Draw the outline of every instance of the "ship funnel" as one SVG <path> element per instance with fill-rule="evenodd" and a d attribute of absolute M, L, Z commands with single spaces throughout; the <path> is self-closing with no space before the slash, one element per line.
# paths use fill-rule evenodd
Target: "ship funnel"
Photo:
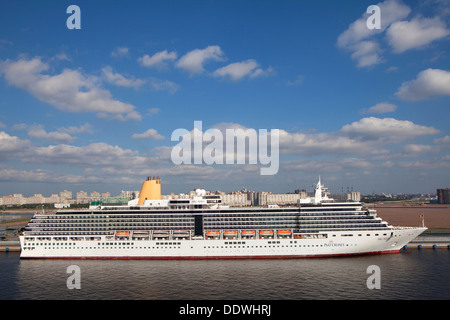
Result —
<path fill-rule="evenodd" d="M 154 177 L 147 177 L 147 178 L 142 185 L 140 192 L 139 198 L 138 205 L 143 205 L 145 200 L 161 200 L 161 182 L 158 176 L 157 178 Z"/>

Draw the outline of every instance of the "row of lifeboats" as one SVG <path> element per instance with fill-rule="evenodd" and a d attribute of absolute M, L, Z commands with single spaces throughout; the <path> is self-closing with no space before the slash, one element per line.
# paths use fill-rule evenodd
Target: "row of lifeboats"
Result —
<path fill-rule="evenodd" d="M 242 238 L 254 238 L 258 234 L 260 238 L 273 238 L 275 234 L 279 237 L 290 237 L 292 233 L 290 230 L 259 230 L 258 232 L 254 230 L 242 230 L 240 234 Z M 239 236 L 239 232 L 236 230 L 226 230 L 222 232 L 220 231 L 209 231 L 205 232 L 206 237 L 210 239 L 217 239 L 221 237 L 221 233 L 224 238 L 236 238 Z M 118 237 L 128 237 L 130 236 L 138 238 L 140 237 L 145 238 L 149 237 L 150 235 L 150 231 L 135 231 L 131 232 L 127 231 L 119 231 L 114 234 Z M 170 235 L 170 231 L 166 230 L 155 230 L 151 232 L 152 238 L 168 238 Z M 183 230 L 174 230 L 172 233 L 173 237 L 178 238 L 188 238 L 190 235 L 189 231 Z"/>
<path fill-rule="evenodd" d="M 118 237 L 128 237 L 132 234 L 133 237 L 140 238 L 146 238 L 150 236 L 150 231 L 133 231 L 132 233 L 128 231 L 119 231 L 114 234 Z M 170 235 L 170 231 L 166 230 L 154 230 L 152 233 L 153 238 L 168 238 Z M 173 233 L 173 237 L 178 238 L 186 238 L 190 236 L 190 235 L 189 231 L 183 230 L 174 230 Z"/>
<path fill-rule="evenodd" d="M 273 230 L 261 230 L 258 232 L 259 236 L 259 237 L 266 238 L 273 238 L 275 234 L 279 237 L 290 237 L 292 232 L 289 230 L 277 230 L 275 233 Z M 253 238 L 256 236 L 257 232 L 253 230 L 244 230 L 240 232 L 242 238 Z M 234 230 L 227 230 L 222 233 L 224 238 L 234 238 L 238 237 L 238 231 Z M 204 234 L 209 238 L 219 238 L 221 234 L 220 231 L 208 231 Z"/>

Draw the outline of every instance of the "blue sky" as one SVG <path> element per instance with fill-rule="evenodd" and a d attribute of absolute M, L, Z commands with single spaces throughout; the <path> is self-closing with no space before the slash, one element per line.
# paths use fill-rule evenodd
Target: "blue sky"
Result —
<path fill-rule="evenodd" d="M 434 192 L 437 187 L 448 187 L 450 180 L 450 134 L 449 130 L 450 80 L 450 2 L 445 0 L 413 1 L 387 0 L 382 2 L 356 1 L 135 1 L 120 2 L 100 1 L 16 1 L 0 3 L 0 194 L 23 193 L 27 195 L 56 193 L 63 189 L 119 193 L 123 189 L 138 189 L 145 176 L 162 176 L 164 193 L 185 192 L 196 187 L 227 191 L 243 188 L 279 192 L 291 192 L 296 189 L 309 189 L 319 176 L 335 193 L 352 187 L 363 192 Z M 203 128 L 280 129 L 280 166 L 276 176 L 260 176 L 259 165 L 174 165 L 169 152 L 178 143 L 170 140 L 173 131 L 180 128 L 192 131 L 196 120 L 203 122 Z M 81 8 L 81 29 L 68 30 L 66 9 L 73 3 Z M 380 7 L 381 29 L 369 30 L 365 22 L 370 16 L 365 10 L 372 4 Z"/>

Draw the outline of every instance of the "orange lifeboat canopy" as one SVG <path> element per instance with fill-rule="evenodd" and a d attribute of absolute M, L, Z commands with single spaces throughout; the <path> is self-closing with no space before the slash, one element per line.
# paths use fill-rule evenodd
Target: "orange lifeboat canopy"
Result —
<path fill-rule="evenodd" d="M 236 231 L 224 231 L 223 235 L 227 237 L 232 237 L 237 236 L 238 232 Z"/>
<path fill-rule="evenodd" d="M 186 230 L 175 230 L 172 232 L 177 233 L 188 233 L 188 231 Z"/>

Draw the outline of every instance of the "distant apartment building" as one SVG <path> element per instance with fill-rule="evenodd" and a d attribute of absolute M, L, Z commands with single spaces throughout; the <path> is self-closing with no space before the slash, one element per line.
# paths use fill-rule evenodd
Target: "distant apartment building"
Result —
<path fill-rule="evenodd" d="M 25 204 L 49 204 L 54 203 L 59 201 L 59 197 L 57 194 L 53 194 L 49 197 L 45 197 L 41 194 L 36 194 L 33 196 L 25 198 Z"/>
<path fill-rule="evenodd" d="M 123 198 L 125 198 L 134 199 L 139 197 L 140 191 L 126 191 L 122 190 L 119 195 L 118 197 Z"/>
<path fill-rule="evenodd" d="M 266 206 L 271 204 L 282 205 L 296 205 L 299 199 L 304 199 L 307 197 L 307 193 L 304 191 L 296 193 L 277 194 L 273 194 L 270 192 L 255 192 L 253 199 L 253 206 Z"/>
<path fill-rule="evenodd" d="M 21 194 L 16 194 L 5 196 L 0 196 L 0 205 L 8 206 L 12 206 L 34 204 L 85 204 L 94 201 L 111 198 L 110 192 L 105 192 L 101 193 L 94 191 L 89 194 L 89 196 L 87 192 L 83 191 L 76 192 L 76 198 L 72 199 L 72 192 L 65 190 L 57 194 L 53 194 L 49 197 L 46 197 L 41 194 L 35 194 L 29 197 L 25 197 Z"/>
<path fill-rule="evenodd" d="M 440 204 L 450 204 L 450 188 L 439 188 L 441 189 L 437 189 L 437 203 Z"/>
<path fill-rule="evenodd" d="M 247 199 L 247 194 L 241 193 L 243 194 L 222 194 L 221 196 L 222 200 L 222 204 L 232 206 L 240 207 L 245 206 L 249 206 L 251 205 L 251 201 Z"/>
<path fill-rule="evenodd" d="M 41 194 L 36 194 L 30 197 L 25 197 L 21 194 L 13 194 L 15 195 L 11 195 L 0 197 L 0 205 L 10 206 L 12 205 L 16 205 L 39 204 L 49 204 L 58 202 L 60 198 L 57 194 L 53 194 L 49 197 L 45 197 Z"/>
<path fill-rule="evenodd" d="M 87 199 L 88 197 L 88 196 L 87 192 L 83 191 L 80 191 L 76 193 L 76 199 L 81 200 Z"/>
<path fill-rule="evenodd" d="M 26 198 L 21 194 L 16 194 L 12 195 L 4 196 L 1 198 L 1 204 L 4 205 L 21 205 L 25 204 L 26 200 Z"/>
<path fill-rule="evenodd" d="M 65 200 L 66 199 L 72 199 L 72 192 L 67 190 L 63 190 L 65 191 L 60 192 L 60 197 L 61 201 Z"/>
<path fill-rule="evenodd" d="M 99 193 L 100 192 L 94 191 L 90 193 L 90 198 L 95 199 L 99 199 L 101 198 L 101 194 Z"/>
<path fill-rule="evenodd" d="M 347 194 L 347 200 L 353 201 L 356 202 L 360 202 L 361 200 L 361 195 L 359 191 L 352 191 Z"/>

